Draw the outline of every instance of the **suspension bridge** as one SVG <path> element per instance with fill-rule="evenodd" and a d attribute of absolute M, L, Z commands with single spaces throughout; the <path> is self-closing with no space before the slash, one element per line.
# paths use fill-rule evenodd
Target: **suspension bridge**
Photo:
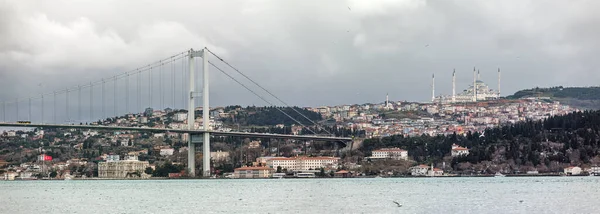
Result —
<path fill-rule="evenodd" d="M 320 136 L 310 129 L 313 135 L 293 135 L 264 133 L 238 132 L 215 130 L 211 127 L 210 119 L 209 90 L 209 65 L 213 67 L 271 106 L 274 104 L 209 60 L 210 55 L 214 57 L 248 80 L 287 107 L 291 106 L 206 47 L 199 51 L 191 49 L 171 56 L 138 68 L 109 77 L 86 83 L 29 97 L 17 98 L 13 100 L 0 102 L 2 110 L 2 119 L 0 123 L 0 127 L 64 128 L 69 129 L 83 129 L 150 132 L 168 132 L 188 134 L 188 169 L 191 176 L 195 176 L 195 144 L 202 144 L 203 152 L 203 159 L 202 176 L 210 177 L 210 136 L 229 136 L 263 138 L 328 141 L 345 143 L 353 139 L 342 137 Z M 104 125 L 103 121 L 110 117 L 116 117 L 142 111 L 142 106 L 154 107 L 164 109 L 168 106 L 181 109 L 187 109 L 187 128 L 149 127 L 140 127 L 109 125 Z M 202 127 L 195 128 L 195 111 L 200 102 L 198 97 L 202 97 Z M 202 58 L 202 91 L 196 81 L 198 58 Z M 283 114 L 302 127 L 308 127 L 289 114 L 277 108 Z M 300 112 L 292 108 L 298 115 L 316 126 L 319 125 Z"/>

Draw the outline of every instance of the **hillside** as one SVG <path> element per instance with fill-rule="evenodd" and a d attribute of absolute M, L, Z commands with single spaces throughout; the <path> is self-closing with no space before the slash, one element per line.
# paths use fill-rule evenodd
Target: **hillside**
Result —
<path fill-rule="evenodd" d="M 394 136 L 377 139 L 368 139 L 363 142 L 363 146 L 360 150 L 368 156 L 373 149 L 388 147 L 398 147 L 408 150 L 409 155 L 416 161 L 420 163 L 435 163 L 439 168 L 444 161 L 447 167 L 458 172 L 474 172 L 493 173 L 497 171 L 510 172 L 537 170 L 541 172 L 560 172 L 565 166 L 580 165 L 588 166 L 600 164 L 600 111 L 585 111 L 562 116 L 552 117 L 544 121 L 527 121 L 499 128 L 487 129 L 482 136 L 480 133 L 467 133 L 465 137 L 461 135 L 408 137 Z M 459 158 L 453 158 L 448 155 L 453 143 L 470 149 L 470 155 Z"/>
<path fill-rule="evenodd" d="M 600 87 L 566 87 L 558 86 L 560 87 L 542 88 L 537 88 L 522 90 L 517 92 L 513 95 L 506 97 L 512 99 L 516 99 L 530 97 L 547 97 L 553 100 L 582 109 L 600 109 Z"/>
<path fill-rule="evenodd" d="M 297 123 L 294 120 L 285 115 L 286 114 L 292 117 L 303 124 L 313 124 L 302 116 L 297 113 L 296 111 L 300 112 L 312 121 L 318 121 L 322 120 L 321 114 L 307 110 L 303 108 L 293 107 L 294 109 L 290 107 L 260 107 L 250 106 L 243 108 L 236 106 L 233 107 L 229 106 L 224 109 L 229 111 L 232 115 L 232 117 L 223 119 L 224 122 L 228 124 L 238 124 L 245 126 L 273 126 L 279 124 L 289 125 Z M 281 112 L 285 112 L 285 114 Z M 232 110 L 237 109 L 239 110 Z"/>

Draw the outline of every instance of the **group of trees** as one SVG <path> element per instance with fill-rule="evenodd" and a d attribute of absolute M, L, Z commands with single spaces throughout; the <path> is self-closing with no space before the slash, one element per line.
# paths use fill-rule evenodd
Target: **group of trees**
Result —
<path fill-rule="evenodd" d="M 513 95 L 508 97 L 515 99 L 526 97 L 545 96 L 563 98 L 573 98 L 583 100 L 600 100 L 600 87 L 567 87 L 557 86 L 559 87 L 541 88 L 537 87 L 537 88 L 522 90 L 517 92 Z"/>
<path fill-rule="evenodd" d="M 455 134 L 446 136 L 432 136 L 404 137 L 400 135 L 382 138 L 366 139 L 360 149 L 368 156 L 371 150 L 386 147 L 398 147 L 408 150 L 409 155 L 417 162 L 425 163 L 434 162 L 438 163 L 448 159 L 452 144 L 457 144 L 470 149 L 469 155 L 452 159 L 451 166 L 456 168 L 457 164 L 465 162 L 476 164 L 483 162 L 497 164 L 509 164 L 513 167 L 525 165 L 540 168 L 552 168 L 549 166 L 592 164 L 600 163 L 599 155 L 600 151 L 600 111 L 586 111 L 584 112 L 577 112 L 562 116 L 554 116 L 542 121 L 527 121 L 505 126 L 487 129 L 482 133 L 468 133 L 464 136 Z"/>
<path fill-rule="evenodd" d="M 279 124 L 290 125 L 297 124 L 296 120 L 304 124 L 313 124 L 302 116 L 297 113 L 298 111 L 312 121 L 318 121 L 322 119 L 321 114 L 307 110 L 303 108 L 295 107 L 275 107 L 277 106 L 261 107 L 250 106 L 240 109 L 239 106 L 227 107 L 224 109 L 228 110 L 241 109 L 238 111 L 231 111 L 233 117 L 225 118 L 223 122 L 234 124 L 262 126 L 273 126 Z M 294 118 L 293 119 L 287 116 L 288 115 Z"/>

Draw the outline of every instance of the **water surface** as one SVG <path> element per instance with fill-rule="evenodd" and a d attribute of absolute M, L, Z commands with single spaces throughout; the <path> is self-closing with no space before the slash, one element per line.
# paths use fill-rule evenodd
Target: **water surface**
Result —
<path fill-rule="evenodd" d="M 280 179 L 258 180 L 140 180 L 131 181 L 117 180 L 93 181 L 89 180 L 53 181 L 0 181 L 0 192 L 1 213 L 600 213 L 600 177 L 555 177 L 491 178 L 384 178 L 362 179 Z M 401 206 L 396 205 L 394 201 L 398 202 Z"/>

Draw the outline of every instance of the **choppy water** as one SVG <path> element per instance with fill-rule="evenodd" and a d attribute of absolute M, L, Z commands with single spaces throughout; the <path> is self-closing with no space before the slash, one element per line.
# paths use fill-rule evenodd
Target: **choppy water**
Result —
<path fill-rule="evenodd" d="M 550 177 L 508 178 L 410 178 L 348 179 L 283 179 L 261 180 L 157 180 L 120 181 L 0 181 L 0 213 L 600 213 L 600 177 Z M 403 206 L 397 207 L 394 200 Z"/>

